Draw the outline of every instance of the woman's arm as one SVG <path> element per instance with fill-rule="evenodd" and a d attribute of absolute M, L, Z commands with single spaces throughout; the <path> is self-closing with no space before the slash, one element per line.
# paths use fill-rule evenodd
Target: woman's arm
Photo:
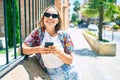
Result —
<path fill-rule="evenodd" d="M 46 48 L 42 46 L 39 46 L 31 47 L 24 43 L 23 42 L 22 47 L 23 54 L 27 54 L 28 55 L 36 53 L 45 54 L 51 53 L 51 49 L 50 48 Z"/>
<path fill-rule="evenodd" d="M 56 55 L 58 57 L 66 64 L 71 64 L 73 60 L 73 56 L 72 53 L 70 53 L 68 54 L 61 50 L 58 50 L 60 49 L 54 46 L 49 47 L 54 51 L 52 53 Z"/>
<path fill-rule="evenodd" d="M 72 53 L 68 54 L 67 54 L 64 52 L 60 51 L 58 54 L 58 56 L 63 62 L 67 64 L 71 64 L 73 60 L 73 56 Z"/>
<path fill-rule="evenodd" d="M 60 51 L 58 48 L 58 56 L 63 62 L 67 64 L 71 64 L 73 60 L 73 53 L 72 53 L 74 49 L 74 46 L 71 38 L 69 34 L 67 33 L 65 33 L 61 34 L 65 36 L 61 36 L 63 37 L 63 41 L 64 43 L 63 42 L 64 47 L 64 51 Z M 62 38 L 61 38 L 61 39 L 62 39 Z"/>
<path fill-rule="evenodd" d="M 36 53 L 40 53 L 40 47 L 39 46 L 33 47 L 28 46 L 28 45 L 24 43 L 23 42 L 22 47 L 23 54 L 27 54 L 28 55 Z"/>

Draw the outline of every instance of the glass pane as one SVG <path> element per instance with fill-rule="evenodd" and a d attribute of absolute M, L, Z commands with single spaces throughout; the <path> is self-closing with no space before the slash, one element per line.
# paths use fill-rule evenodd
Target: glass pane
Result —
<path fill-rule="evenodd" d="M 3 5 L 1 0 L 0 3 L 0 67 L 4 65 L 5 63 L 6 65 L 6 56 L 5 43 L 5 37 L 4 34 L 5 36 L 4 29 L 4 18 L 3 14 L 4 16 L 3 9 Z"/>
<path fill-rule="evenodd" d="M 6 55 L 5 42 L 5 38 L 4 37 L 0 37 L 0 67 L 4 65 L 6 62 Z"/>

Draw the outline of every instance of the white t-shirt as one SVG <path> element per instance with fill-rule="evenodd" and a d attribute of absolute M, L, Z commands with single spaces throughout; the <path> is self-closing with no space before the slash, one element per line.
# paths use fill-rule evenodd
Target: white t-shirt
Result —
<path fill-rule="evenodd" d="M 45 66 L 48 68 L 56 68 L 64 64 L 61 59 L 52 53 L 48 53 L 50 54 L 45 54 L 41 55 Z M 52 42 L 55 44 L 53 45 L 59 47 L 60 50 L 64 50 L 60 41 L 58 35 L 54 37 L 51 37 L 47 31 L 45 31 L 45 33 L 42 43 L 43 47 L 45 44 L 45 42 Z"/>

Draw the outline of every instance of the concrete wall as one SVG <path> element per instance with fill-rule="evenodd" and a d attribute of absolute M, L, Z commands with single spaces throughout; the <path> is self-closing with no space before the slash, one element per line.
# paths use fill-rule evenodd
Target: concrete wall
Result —
<path fill-rule="evenodd" d="M 86 39 L 92 48 L 93 50 L 94 51 L 100 55 L 103 56 L 115 56 L 116 54 L 116 43 L 114 42 L 104 42 L 100 41 L 96 38 L 92 36 L 85 32 L 83 34 Z"/>

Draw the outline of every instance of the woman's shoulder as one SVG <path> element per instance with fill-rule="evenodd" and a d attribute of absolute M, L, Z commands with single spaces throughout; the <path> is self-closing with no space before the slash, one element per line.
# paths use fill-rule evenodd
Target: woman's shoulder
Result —
<path fill-rule="evenodd" d="M 67 35 L 68 33 L 68 32 L 64 30 L 60 30 L 59 29 L 58 34 L 63 35 Z"/>
<path fill-rule="evenodd" d="M 59 30 L 58 33 L 59 35 L 65 37 L 70 36 L 68 32 L 65 30 Z"/>
<path fill-rule="evenodd" d="M 35 33 L 40 32 L 44 32 L 44 28 L 40 27 L 36 28 L 32 31 Z"/>

